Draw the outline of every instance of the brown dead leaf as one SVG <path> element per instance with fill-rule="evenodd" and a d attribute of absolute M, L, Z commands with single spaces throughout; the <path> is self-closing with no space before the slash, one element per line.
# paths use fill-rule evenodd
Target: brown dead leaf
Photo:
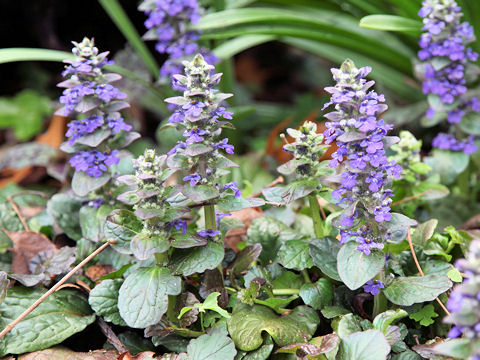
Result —
<path fill-rule="evenodd" d="M 248 228 L 254 219 L 258 218 L 263 216 L 263 211 L 259 208 L 247 208 L 232 213 L 232 218 L 236 218 L 240 220 L 244 223 L 245 227 L 241 228 L 232 229 L 227 232 L 225 238 L 225 245 L 229 248 L 233 249 L 234 251 L 238 251 L 237 244 L 242 241 L 242 237 L 246 235 Z"/>
<path fill-rule="evenodd" d="M 88 352 L 75 352 L 66 348 L 60 347 L 56 347 L 48 349 L 39 351 L 19 356 L 18 360 L 117 360 L 119 355 L 116 351 L 110 350 L 97 350 Z"/>
<path fill-rule="evenodd" d="M 161 359 L 161 357 L 155 357 L 155 353 L 150 351 L 146 351 L 138 354 L 134 356 L 129 353 L 129 352 L 121 354 L 118 358 L 118 360 L 152 360 Z"/>
<path fill-rule="evenodd" d="M 21 214 L 24 218 L 28 219 L 37 215 L 41 212 L 43 211 L 44 207 L 40 206 L 35 206 L 33 207 L 24 207 L 20 209 Z"/>
<path fill-rule="evenodd" d="M 93 265 L 87 269 L 85 273 L 88 278 L 93 281 L 97 281 L 100 277 L 104 276 L 116 270 L 113 266 L 109 265 Z"/>
<path fill-rule="evenodd" d="M 13 252 L 13 257 L 11 271 L 18 274 L 28 274 L 30 273 L 28 265 L 29 265 L 31 259 L 40 252 L 47 251 L 55 251 L 56 247 L 45 235 L 30 231 L 23 231 L 19 232 L 7 232 L 7 234 L 12 240 L 14 245 Z"/>

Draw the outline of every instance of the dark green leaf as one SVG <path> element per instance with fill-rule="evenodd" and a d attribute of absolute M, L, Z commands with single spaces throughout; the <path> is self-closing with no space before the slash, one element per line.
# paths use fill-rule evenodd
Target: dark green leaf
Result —
<path fill-rule="evenodd" d="M 189 249 L 176 249 L 170 260 L 169 267 L 173 273 L 186 276 L 191 275 L 195 273 L 199 273 L 216 268 L 221 262 L 224 256 L 224 249 L 222 244 L 214 242 L 208 242 L 206 246 L 202 246 Z"/>
<path fill-rule="evenodd" d="M 20 169 L 29 166 L 46 166 L 57 158 L 59 154 L 58 150 L 48 145 L 36 142 L 32 142 L 30 143 L 20 144 L 9 148 L 4 151 L 0 159 L 0 169 L 11 168 Z"/>
<path fill-rule="evenodd" d="M 120 315 L 130 327 L 137 328 L 143 328 L 158 323 L 167 310 L 168 304 L 168 295 L 178 295 L 181 290 L 181 281 L 179 277 L 171 276 L 169 269 L 158 267 L 152 267 L 150 268 L 140 268 L 131 273 L 125 280 L 119 289 L 118 307 Z"/>
<path fill-rule="evenodd" d="M 412 277 L 401 277 L 394 279 L 390 285 L 383 291 L 388 300 L 397 305 L 405 306 L 409 306 L 415 303 L 419 303 L 433 300 L 441 294 L 451 288 L 452 284 L 447 276 L 431 275 L 427 275 L 423 277 L 416 276 Z"/>
<path fill-rule="evenodd" d="M 333 287 L 329 280 L 322 278 L 315 283 L 308 283 L 301 286 L 299 295 L 306 304 L 317 310 L 321 310 L 325 306 L 331 303 L 333 299 Z"/>
<path fill-rule="evenodd" d="M 235 344 L 240 350 L 249 351 L 256 349 L 263 343 L 263 339 L 262 334 L 264 331 L 271 335 L 276 344 L 280 346 L 288 345 L 297 342 L 303 342 L 309 340 L 315 331 L 319 320 L 318 316 L 315 311 L 308 307 L 304 306 L 300 306 L 294 309 L 290 314 L 280 317 L 267 307 L 257 305 L 252 307 L 244 304 L 239 304 L 234 310 L 232 316 L 227 322 L 229 332 Z"/>
<path fill-rule="evenodd" d="M 296 181 L 287 186 L 283 193 L 281 194 L 282 202 L 288 204 L 294 201 L 302 198 L 309 195 L 316 189 L 318 185 L 318 181 L 307 181 L 304 180 L 300 181 Z"/>
<path fill-rule="evenodd" d="M 455 181 L 456 177 L 465 170 L 468 164 L 469 160 L 469 156 L 462 152 L 454 152 L 446 150 L 435 149 L 431 156 L 424 158 L 424 162 L 432 168 L 434 173 L 438 173 L 440 175 L 442 184 L 448 185 Z"/>
<path fill-rule="evenodd" d="M 143 224 L 135 215 L 135 214 L 127 210 L 118 209 L 111 212 L 106 219 L 104 231 L 106 239 L 112 238 L 118 242 L 112 245 L 116 250 L 122 253 L 127 254 L 131 254 L 130 243 L 134 236 L 141 232 L 143 228 Z"/>
<path fill-rule="evenodd" d="M 337 270 L 337 256 L 339 251 L 341 247 L 338 240 L 333 237 L 326 237 L 319 239 L 315 239 L 310 242 L 309 249 L 314 265 L 320 268 L 322 272 L 331 278 L 335 280 L 340 281 L 341 280 Z"/>
<path fill-rule="evenodd" d="M 191 200 L 196 203 L 202 203 L 212 199 L 217 198 L 219 194 L 218 190 L 214 187 L 206 185 L 199 185 L 193 186 L 185 185 L 181 193 Z"/>
<path fill-rule="evenodd" d="M 151 257 L 156 253 L 162 253 L 166 251 L 170 248 L 170 241 L 166 237 L 158 235 L 148 235 L 141 233 L 134 236 L 130 243 L 130 248 L 133 254 L 137 259 L 142 260 L 146 260 Z"/>
<path fill-rule="evenodd" d="M 412 235 L 412 242 L 417 245 L 424 246 L 427 242 L 433 235 L 436 227 L 438 223 L 438 219 L 431 219 L 426 222 L 419 225 L 418 226 L 415 230 Z"/>
<path fill-rule="evenodd" d="M 258 198 L 251 198 L 239 197 L 229 196 L 224 198 L 223 198 L 218 201 L 218 206 L 225 211 L 229 212 L 232 211 L 238 211 L 247 208 L 257 207 L 265 205 L 265 200 Z"/>
<path fill-rule="evenodd" d="M 119 290 L 123 282 L 120 278 L 113 280 L 106 280 L 102 281 L 93 288 L 89 294 L 89 304 L 96 313 L 98 315 L 102 316 L 106 321 L 111 322 L 116 325 L 123 326 L 127 325 L 120 315 L 118 308 L 118 300 Z"/>
<path fill-rule="evenodd" d="M 310 268 L 313 266 L 313 262 L 309 252 L 309 246 L 310 240 L 306 239 L 301 239 L 297 240 L 289 240 L 283 243 L 280 248 L 278 253 L 279 263 L 285 267 L 289 269 L 302 270 Z"/>
<path fill-rule="evenodd" d="M 236 257 L 231 267 L 233 273 L 237 275 L 244 271 L 248 269 L 252 263 L 254 261 L 258 258 L 262 250 L 261 244 L 254 244 L 252 245 L 247 245 L 244 249 L 237 253 Z"/>
<path fill-rule="evenodd" d="M 60 343 L 72 335 L 81 331 L 95 321 L 95 315 L 91 311 L 84 296 L 78 291 L 64 289 L 53 293 L 19 323 L 6 335 L 0 341 L 0 357 L 9 354 L 20 354 L 46 348 Z M 0 306 L 0 324 L 2 328 L 15 319 L 47 291 L 45 290 L 20 287 L 15 287 L 8 290 L 7 296 Z"/>
<path fill-rule="evenodd" d="M 373 321 L 373 327 L 378 330 L 379 330 L 386 335 L 387 335 L 387 331 L 389 326 L 396 320 L 404 317 L 408 315 L 408 314 L 405 310 L 401 309 L 396 309 L 398 310 L 389 310 L 382 313 L 376 316 Z"/>
<path fill-rule="evenodd" d="M 357 249 L 357 244 L 354 242 L 347 242 L 339 251 L 337 258 L 337 268 L 339 276 L 348 288 L 355 291 L 376 275 L 383 269 L 385 262 L 385 258 L 383 252 L 379 251 L 372 252 L 370 255 L 366 255 Z"/>
<path fill-rule="evenodd" d="M 223 333 L 205 334 L 196 339 L 191 340 L 187 348 L 188 359 L 203 360 L 233 360 L 236 353 L 235 346 L 232 340 Z"/>
<path fill-rule="evenodd" d="M 82 205 L 80 201 L 72 199 L 68 194 L 56 194 L 47 202 L 47 212 L 55 221 L 58 226 L 70 237 L 75 240 L 80 240 L 82 236 L 79 220 L 79 211 Z"/>
<path fill-rule="evenodd" d="M 463 359 L 467 359 L 472 353 L 472 341 L 469 339 L 454 339 L 448 340 L 443 342 L 436 345 L 434 349 L 435 353 L 440 354 L 447 356 L 452 356 L 456 358 Z"/>

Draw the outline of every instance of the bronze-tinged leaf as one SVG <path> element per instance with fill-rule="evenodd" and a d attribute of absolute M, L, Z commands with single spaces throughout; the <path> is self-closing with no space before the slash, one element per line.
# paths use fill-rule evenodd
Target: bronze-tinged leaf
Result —
<path fill-rule="evenodd" d="M 240 220 L 245 224 L 245 228 L 235 228 L 228 231 L 225 236 L 225 243 L 226 247 L 230 248 L 238 252 L 237 247 L 239 242 L 243 241 L 242 237 L 246 236 L 246 233 L 248 228 L 254 219 L 264 216 L 263 211 L 259 208 L 248 208 L 233 212 L 232 213 L 232 217 Z"/>
<path fill-rule="evenodd" d="M 29 274 L 29 264 L 32 258 L 36 256 L 38 253 L 46 251 L 56 251 L 56 247 L 45 235 L 30 231 L 22 231 L 20 232 L 8 232 L 8 235 L 12 240 L 14 244 L 12 264 L 11 270 L 13 273 L 24 274 Z"/>
<path fill-rule="evenodd" d="M 113 266 L 106 264 L 101 264 L 99 265 L 94 265 L 88 268 L 85 272 L 85 274 L 90 280 L 95 281 L 104 276 L 117 270 Z"/>

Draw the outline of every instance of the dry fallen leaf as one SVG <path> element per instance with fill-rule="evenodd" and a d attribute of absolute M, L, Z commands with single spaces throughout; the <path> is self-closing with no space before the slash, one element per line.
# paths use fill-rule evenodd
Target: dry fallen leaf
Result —
<path fill-rule="evenodd" d="M 238 251 L 237 247 L 238 243 L 242 241 L 242 237 L 246 235 L 248 228 L 254 219 L 258 218 L 263 216 L 263 211 L 259 208 L 247 208 L 232 213 L 232 218 L 236 218 L 243 222 L 246 227 L 240 228 L 232 229 L 227 232 L 225 238 L 225 245 L 233 250 Z"/>
<path fill-rule="evenodd" d="M 119 356 L 117 352 L 112 350 L 107 351 L 105 350 L 97 350 L 89 352 L 75 352 L 71 350 L 61 347 L 55 347 L 49 349 L 38 351 L 31 353 L 19 356 L 18 360 L 117 360 L 118 356 Z"/>
<path fill-rule="evenodd" d="M 45 251 L 55 251 L 56 247 L 45 235 L 30 231 L 23 231 L 19 232 L 7 232 L 8 236 L 12 239 L 14 245 L 13 252 L 13 257 L 11 271 L 18 274 L 29 274 L 29 264 L 32 258 L 39 253 Z"/>
<path fill-rule="evenodd" d="M 115 271 L 116 270 L 113 266 L 109 265 L 93 265 L 86 270 L 85 273 L 88 278 L 93 281 L 96 281 L 101 277 Z"/>

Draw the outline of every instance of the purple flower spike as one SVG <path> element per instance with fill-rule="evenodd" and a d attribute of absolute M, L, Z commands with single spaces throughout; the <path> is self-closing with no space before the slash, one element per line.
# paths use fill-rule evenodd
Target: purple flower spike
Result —
<path fill-rule="evenodd" d="M 464 96 L 467 91 L 466 76 L 470 63 L 477 60 L 478 54 L 467 45 L 475 40 L 473 28 L 468 22 L 461 22 L 462 12 L 455 0 L 424 0 L 418 15 L 423 18 L 424 28 L 419 41 L 420 49 L 418 56 L 420 60 L 424 62 L 424 72 L 423 93 L 436 95 L 448 110 L 438 110 L 440 106 L 430 107 L 425 115 L 430 119 L 439 111 L 444 112 L 451 129 L 451 133 L 457 133 L 458 125 L 468 112 L 478 112 L 480 108 L 476 98 L 469 99 Z M 476 152 L 477 148 L 467 139 L 456 138 L 451 134 L 439 134 L 434 140 L 432 144 L 435 148 L 454 151 L 462 151 L 468 154 Z M 453 109 L 449 105 L 455 104 Z"/>
<path fill-rule="evenodd" d="M 369 280 L 364 286 L 364 291 L 373 295 L 377 295 L 380 293 L 380 289 L 384 289 L 385 287 L 385 285 L 379 280 Z"/>

